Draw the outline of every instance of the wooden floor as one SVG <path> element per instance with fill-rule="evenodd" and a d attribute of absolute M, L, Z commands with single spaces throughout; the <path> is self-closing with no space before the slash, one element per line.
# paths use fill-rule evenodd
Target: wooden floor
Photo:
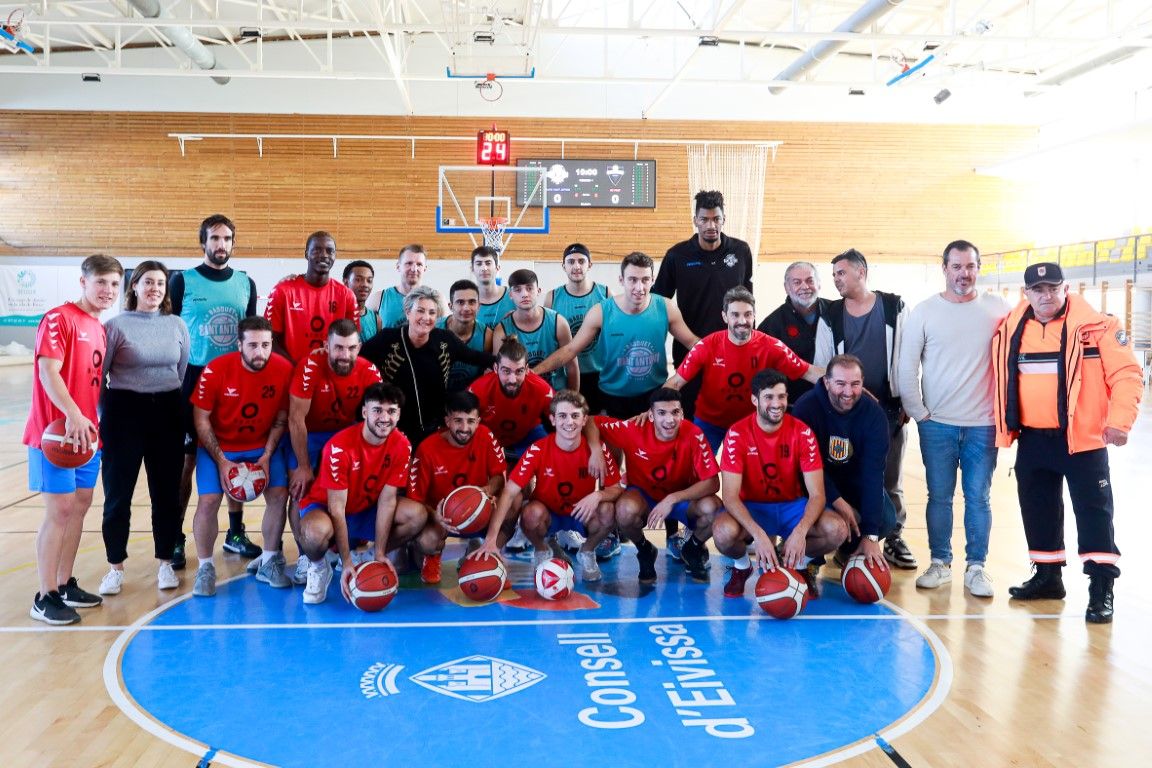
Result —
<path fill-rule="evenodd" d="M 1112 451 L 1112 472 L 1117 501 L 1116 522 L 1124 575 L 1117 583 L 1117 618 L 1112 626 L 1090 626 L 1083 621 L 1087 581 L 1075 566 L 1065 570 L 1068 600 L 1012 605 L 1005 590 L 1029 574 L 1010 467 L 1013 453 L 1002 451 L 993 490 L 994 525 L 988 566 L 998 593 L 992 601 L 969 598 L 963 593 L 959 567 L 950 590 L 917 591 L 914 572 L 897 572 L 889 600 L 925 622 L 941 638 L 952 659 L 954 678 L 945 702 L 923 722 L 891 743 L 910 766 L 1139 766 L 1152 755 L 1152 732 L 1144 718 L 1152 714 L 1152 660 L 1146 644 L 1152 633 L 1152 566 L 1141 550 L 1152 531 L 1145 483 L 1152 449 L 1152 420 L 1145 414 L 1127 447 Z M 124 592 L 97 609 L 83 612 L 85 621 L 73 628 L 47 628 L 26 616 L 36 585 L 33 541 L 42 511 L 38 497 L 27 491 L 26 456 L 20 438 L 27 413 L 31 367 L 0 368 L 0 595 L 0 671 L 6 692 L 0 704 L 0 766 L 154 766 L 190 768 L 199 758 L 162 742 L 130 721 L 109 697 L 103 678 L 107 651 L 128 624 L 191 588 L 191 571 L 186 571 L 182 588 L 168 594 L 156 591 L 144 483 L 138 487 Z M 923 471 L 915 441 L 909 447 L 905 474 L 910 513 L 906 536 L 919 558 L 927 560 Z M 100 534 L 100 492 L 87 519 L 76 571 L 82 583 L 94 591 L 107 567 Z M 818 709 L 836 701 L 835 690 L 816 690 L 807 703 L 798 702 L 791 711 L 818 717 Z M 884 752 L 874 750 L 843 764 L 881 768 L 895 764 Z M 216 557 L 221 580 L 242 571 L 241 559 Z M 259 675 L 267 660 L 251 659 L 246 673 Z M 259 507 L 248 511 L 249 529 L 259 530 Z M 953 537 L 962 560 L 962 530 Z M 860 664 L 868 664 L 868 648 L 861 648 Z M 1074 532 L 1067 540 L 1074 551 Z"/>

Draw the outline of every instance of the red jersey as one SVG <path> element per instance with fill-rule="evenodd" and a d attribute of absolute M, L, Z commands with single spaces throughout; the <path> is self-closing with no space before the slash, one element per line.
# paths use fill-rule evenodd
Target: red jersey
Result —
<path fill-rule="evenodd" d="M 540 501 L 555 515 L 570 516 L 575 503 L 596 490 L 596 481 L 588 471 L 590 448 L 582 437 L 576 451 L 565 451 L 557 445 L 555 435 L 550 435 L 531 444 L 508 479 L 524 489 L 534 477 L 536 483 L 531 495 L 532 500 Z M 615 461 L 603 443 L 601 447 L 606 469 L 604 488 L 619 484 L 620 476 Z"/>
<path fill-rule="evenodd" d="M 323 286 L 317 287 L 310 285 L 302 275 L 278 283 L 270 292 L 264 314 L 276 334 L 282 334 L 286 351 L 292 362 L 299 362 L 312 350 L 323 346 L 330 324 L 339 319 L 359 320 L 358 306 L 354 294 L 339 281 L 331 279 Z"/>
<path fill-rule="evenodd" d="M 328 505 L 328 490 L 347 491 L 346 514 L 356 514 L 376 506 L 383 486 L 406 487 L 411 446 L 409 441 L 399 429 L 393 429 L 381 445 L 372 445 L 363 437 L 363 424 L 355 424 L 340 430 L 324 447 L 315 480 L 301 504 L 301 508 L 314 504 Z"/>
<path fill-rule="evenodd" d="M 254 372 L 244 367 L 240 351 L 220 355 L 205 366 L 190 399 L 193 405 L 210 412 L 210 422 L 220 448 L 225 451 L 248 451 L 264 447 L 279 412 L 288 408 L 288 392 L 292 366 L 288 359 L 273 353 L 262 370 Z"/>
<path fill-rule="evenodd" d="M 688 421 L 683 421 L 675 438 L 667 442 L 657 439 L 654 424 L 650 421 L 641 427 L 632 422 L 598 415 L 595 419 L 604 443 L 625 453 L 627 483 L 639 488 L 657 502 L 671 493 L 684 490 L 697 482 L 714 477 L 720 473 L 711 449 L 700 428 Z"/>
<path fill-rule="evenodd" d="M 472 383 L 468 389 L 478 397 L 481 407 L 481 422 L 493 432 L 500 444 L 505 447 L 514 446 L 525 438 L 532 429 L 547 421 L 553 393 L 551 386 L 541 377 L 529 371 L 518 397 L 509 399 L 501 388 L 498 375 L 491 370 Z"/>
<path fill-rule="evenodd" d="M 96 424 L 98 420 L 97 410 L 106 345 L 105 331 L 98 319 L 93 317 L 73 303 L 68 303 L 46 312 L 39 323 L 35 340 L 32 397 L 32 403 L 22 442 L 27 446 L 39 449 L 43 432 L 47 425 L 66 415 L 53 404 L 39 379 L 39 359 L 44 357 L 62 361 L 61 375 L 68 392 L 84 416 Z"/>
<path fill-rule="evenodd" d="M 758 426 L 755 415 L 741 419 L 728 430 L 721 448 L 720 469 L 725 472 L 738 473 L 742 475 L 739 499 L 757 502 L 772 502 L 793 501 L 808 495 L 801 473 L 822 470 L 821 454 L 813 432 L 807 425 L 786 413 L 779 428 L 771 434 L 766 433 Z"/>
<path fill-rule="evenodd" d="M 810 366 L 779 340 L 762 332 L 753 330 L 750 340 L 742 345 L 733 344 L 726 330 L 710 334 L 699 341 L 688 353 L 677 369 L 677 375 L 689 381 L 702 372 L 701 395 L 697 400 L 695 413 L 703 422 L 727 428 L 741 418 L 754 412 L 751 397 L 750 382 L 755 373 L 766 368 L 776 369 L 793 381 L 806 374 Z"/>
<path fill-rule="evenodd" d="M 289 392 L 291 396 L 312 401 L 304 423 L 308 432 L 334 432 L 358 421 L 363 392 L 369 385 L 383 381 L 376 366 L 364 358 L 358 356 L 352 370 L 347 376 L 338 376 L 329 366 L 327 349 L 322 347 L 309 353 L 295 368 Z"/>
<path fill-rule="evenodd" d="M 434 507 L 456 488 L 466 485 L 485 487 L 492 476 L 505 474 L 506 466 L 504 451 L 488 428 L 481 424 L 477 428 L 472 440 L 466 446 L 457 446 L 448 438 L 446 429 L 425 438 L 417 449 L 409 470 L 408 497 L 414 500 Z"/>

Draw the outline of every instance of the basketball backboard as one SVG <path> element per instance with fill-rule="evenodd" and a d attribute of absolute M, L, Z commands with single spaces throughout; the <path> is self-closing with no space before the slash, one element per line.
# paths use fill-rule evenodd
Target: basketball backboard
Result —
<path fill-rule="evenodd" d="M 548 206 L 547 179 L 543 169 L 536 166 L 439 166 L 438 201 L 436 209 L 436 232 L 468 234 L 475 246 L 480 245 L 479 235 L 485 244 L 495 248 L 502 254 L 513 234 L 548 234 L 550 225 L 550 214 Z"/>

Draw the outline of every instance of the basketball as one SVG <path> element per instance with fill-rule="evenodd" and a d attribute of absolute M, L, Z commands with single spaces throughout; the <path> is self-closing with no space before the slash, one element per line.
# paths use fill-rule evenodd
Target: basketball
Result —
<path fill-rule="evenodd" d="M 564 600 L 570 596 L 574 588 L 574 572 L 571 566 L 565 560 L 558 558 L 552 558 L 542 563 L 535 571 L 535 587 L 538 594 L 546 600 Z"/>
<path fill-rule="evenodd" d="M 798 571 L 779 566 L 774 570 L 766 571 L 758 580 L 755 587 L 756 602 L 764 612 L 778 619 L 788 619 L 797 616 L 805 607 L 809 599 L 807 583 Z"/>
<path fill-rule="evenodd" d="M 489 602 L 497 598 L 505 587 L 507 575 L 506 567 L 500 558 L 487 555 L 480 558 L 466 558 L 458 573 L 459 587 L 465 596 L 476 602 Z"/>
<path fill-rule="evenodd" d="M 267 476 L 263 468 L 257 464 L 249 462 L 241 462 L 230 470 L 227 477 L 228 483 L 227 493 L 233 499 L 240 502 L 250 502 L 254 500 L 264 491 L 267 484 Z"/>
<path fill-rule="evenodd" d="M 383 610 L 395 597 L 398 587 L 398 576 L 391 562 L 369 561 L 360 565 L 356 570 L 350 585 L 353 605 L 364 612 L 377 612 Z"/>
<path fill-rule="evenodd" d="M 857 602 L 868 604 L 877 602 L 885 596 L 891 585 L 891 574 L 889 570 L 874 566 L 869 567 L 864 555 L 855 555 L 848 560 L 842 571 L 841 583 L 845 591 Z"/>
<path fill-rule="evenodd" d="M 43 432 L 41 442 L 41 450 L 48 461 L 56 467 L 68 469 L 81 467 L 93 458 L 95 453 L 97 442 L 95 433 L 88 452 L 78 452 L 74 450 L 74 443 L 64 441 L 66 431 L 64 418 L 59 418 L 49 424 Z"/>
<path fill-rule="evenodd" d="M 444 526 L 451 534 L 463 536 L 473 535 L 486 530 L 493 510 L 492 501 L 480 487 L 467 485 L 456 488 L 444 499 L 442 507 Z"/>

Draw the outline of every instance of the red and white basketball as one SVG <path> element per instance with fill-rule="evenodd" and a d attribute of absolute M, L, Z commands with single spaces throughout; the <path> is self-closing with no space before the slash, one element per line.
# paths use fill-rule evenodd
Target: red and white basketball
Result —
<path fill-rule="evenodd" d="M 386 561 L 382 562 L 373 560 L 361 564 L 356 570 L 351 582 L 350 589 L 353 605 L 364 612 L 377 612 L 383 610 L 394 598 L 398 589 L 398 576 L 392 564 Z"/>
<path fill-rule="evenodd" d="M 507 570 L 502 560 L 494 556 L 486 555 L 479 558 L 466 558 L 458 573 L 459 587 L 465 596 L 476 602 L 490 602 L 500 595 L 507 583 Z"/>
<path fill-rule="evenodd" d="M 444 525 L 448 532 L 456 535 L 467 536 L 486 531 L 493 509 L 492 499 L 478 486 L 465 485 L 455 489 L 443 500 L 442 513 Z"/>
<path fill-rule="evenodd" d="M 48 461 L 56 467 L 67 469 L 77 468 L 86 464 L 94 456 L 97 444 L 97 435 L 93 432 L 89 450 L 85 452 L 75 450 L 75 443 L 63 440 L 66 431 L 64 418 L 59 418 L 50 423 L 44 430 L 41 440 L 41 450 Z"/>
<path fill-rule="evenodd" d="M 877 602 L 884 598 L 891 585 L 891 572 L 878 566 L 869 566 L 864 555 L 855 555 L 848 560 L 842 571 L 841 583 L 845 591 L 857 602 L 868 604 Z"/>
<path fill-rule="evenodd" d="M 267 485 L 267 475 L 260 465 L 249 462 L 241 462 L 230 470 L 227 477 L 228 485 L 226 491 L 230 497 L 237 501 L 244 502 L 250 502 L 256 499 L 265 489 Z"/>
<path fill-rule="evenodd" d="M 798 571 L 779 566 L 775 569 L 765 572 L 758 580 L 755 587 L 756 602 L 764 612 L 778 619 L 790 619 L 801 613 L 809 599 L 807 582 Z"/>
<path fill-rule="evenodd" d="M 560 558 L 551 558 L 538 566 L 535 572 L 535 587 L 538 594 L 546 600 L 564 600 L 572 594 L 574 587 L 574 572 L 572 567 L 564 560 Z"/>

